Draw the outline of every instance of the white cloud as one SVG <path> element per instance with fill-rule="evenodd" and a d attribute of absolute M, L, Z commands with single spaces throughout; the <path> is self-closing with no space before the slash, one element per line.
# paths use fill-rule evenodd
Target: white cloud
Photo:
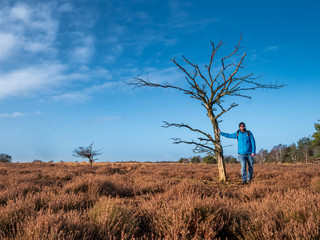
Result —
<path fill-rule="evenodd" d="M 76 40 L 80 43 L 73 49 L 72 54 L 73 60 L 79 62 L 85 63 L 89 61 L 94 52 L 94 39 L 92 35 L 87 35 L 87 36 L 82 33 L 78 33 L 80 32 L 74 34 L 78 40 Z"/>
<path fill-rule="evenodd" d="M 58 6 L 54 3 L 40 2 L 18 2 L 11 6 L 5 5 L 0 10 L 0 63 L 2 67 L 0 70 L 0 99 L 14 96 L 21 97 L 39 95 L 52 95 L 55 89 L 64 87 L 68 88 L 70 82 L 87 80 L 93 77 L 102 77 L 103 71 L 97 72 L 85 70 L 85 66 L 77 66 L 77 63 L 83 64 L 89 61 L 94 51 L 94 36 L 86 31 L 79 30 L 67 35 L 72 51 L 72 61 L 68 63 L 67 59 L 62 63 L 63 59 L 58 58 L 63 52 L 58 47 L 59 40 L 59 16 L 64 13 L 73 11 L 74 7 L 68 3 Z M 67 93 L 59 97 L 62 99 L 77 99 L 79 95 Z"/>
<path fill-rule="evenodd" d="M 78 61 L 83 62 L 87 62 L 87 60 L 91 57 L 92 53 L 92 51 L 90 47 L 88 46 L 79 46 L 75 48 L 73 52 L 73 58 Z"/>
<path fill-rule="evenodd" d="M 38 112 L 30 112 L 24 113 L 20 112 L 6 113 L 0 113 L 0 118 L 19 118 L 29 116 L 41 115 L 42 114 L 41 111 L 36 111 Z"/>
<path fill-rule="evenodd" d="M 16 44 L 16 41 L 14 36 L 10 33 L 1 33 L 0 31 L 0 61 L 7 58 L 13 50 Z"/>
<path fill-rule="evenodd" d="M 29 67 L 27 68 L 18 69 L 8 73 L 0 73 L 0 99 L 2 99 L 11 96 L 25 96 L 29 95 L 33 93 L 42 93 L 46 90 L 69 81 L 76 80 L 82 80 L 86 78 L 86 76 L 82 74 L 66 74 L 65 71 L 67 67 L 61 64 L 44 64 L 42 65 Z"/>
<path fill-rule="evenodd" d="M 11 10 L 11 15 L 13 19 L 16 19 L 21 20 L 25 22 L 29 22 L 30 18 L 30 10 L 28 6 L 22 3 L 17 3 Z"/>
<path fill-rule="evenodd" d="M 61 4 L 34 1 L 23 3 L 19 2 L 11 6 L 7 5 L 0 10 L 0 22 L 4 19 L 6 24 L 0 24 L 0 64 L 8 63 L 9 67 L 0 69 L 0 99 L 15 96 L 25 96 L 44 95 L 49 99 L 53 99 L 57 101 L 87 101 L 94 93 L 107 89 L 114 91 L 125 91 L 129 89 L 120 81 L 129 79 L 140 73 L 134 68 L 123 66 L 123 69 L 118 69 L 111 72 L 103 68 L 92 70 L 88 67 L 95 53 L 96 38 L 86 24 L 82 24 L 87 17 L 76 19 L 66 27 L 59 22 L 59 17 L 65 14 L 70 17 L 75 17 L 71 12 L 77 12 L 78 8 L 68 3 Z M 122 55 L 125 49 L 132 48 L 139 55 L 148 45 L 161 44 L 167 46 L 176 44 L 177 40 L 171 37 L 170 32 L 175 29 L 168 23 L 162 24 L 154 24 L 152 16 L 145 12 L 137 12 L 137 14 L 127 11 L 125 18 L 142 27 L 135 33 L 124 22 L 115 20 L 109 24 L 103 40 L 108 47 L 104 55 L 106 61 L 113 62 Z M 141 72 L 149 73 L 149 78 L 156 82 L 173 81 L 184 76 L 175 67 L 164 69 L 147 69 Z M 74 85 L 70 90 L 70 81 L 84 81 Z M 180 20 L 186 17 L 183 13 L 179 13 Z M 173 9 L 179 6 L 171 3 Z M 72 25 L 72 31 L 64 31 L 70 28 Z M 120 82 L 111 81 L 112 78 Z"/>
<path fill-rule="evenodd" d="M 5 50 L 1 50 L 0 55 L 0 60 L 4 60 L 9 57 L 13 56 L 18 53 L 21 58 L 25 52 L 39 53 L 47 53 L 47 50 L 51 52 L 54 48 L 53 44 L 56 38 L 58 27 L 58 21 L 53 18 L 52 6 L 49 4 L 43 4 L 36 7 L 32 7 L 24 3 L 17 3 L 12 7 L 5 7 L 0 10 L 0 18 L 5 20 L 5 24 L 0 24 L 0 34 L 1 38 L 0 43 L 0 49 L 7 49 Z"/>

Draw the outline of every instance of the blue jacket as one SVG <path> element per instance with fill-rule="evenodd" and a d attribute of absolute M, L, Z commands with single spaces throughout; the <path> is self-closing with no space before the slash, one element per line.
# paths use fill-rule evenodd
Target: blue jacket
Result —
<path fill-rule="evenodd" d="M 239 131 L 238 138 L 238 153 L 241 154 L 249 154 L 256 153 L 256 146 L 254 137 L 251 131 L 249 131 L 249 137 L 248 135 L 248 131 L 244 132 Z M 231 134 L 222 132 L 220 132 L 220 135 L 224 136 L 224 137 L 237 139 L 237 132 Z"/>

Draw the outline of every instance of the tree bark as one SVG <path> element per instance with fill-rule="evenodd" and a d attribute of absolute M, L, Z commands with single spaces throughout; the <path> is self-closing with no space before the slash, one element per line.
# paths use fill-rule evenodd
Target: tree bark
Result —
<path fill-rule="evenodd" d="M 218 152 L 216 152 L 217 161 L 218 165 L 219 179 L 221 181 L 226 182 L 227 180 L 227 176 L 225 167 L 225 163 L 223 155 L 223 152 L 221 144 L 217 144 L 216 147 L 217 150 L 221 150 Z"/>
<path fill-rule="evenodd" d="M 223 149 L 221 144 L 220 135 L 219 131 L 218 122 L 213 113 L 212 110 L 209 109 L 207 114 L 212 124 L 215 137 L 215 154 L 217 159 L 219 176 L 219 180 L 225 182 L 227 181 L 227 176 L 225 167 L 225 163 L 223 153 Z"/>

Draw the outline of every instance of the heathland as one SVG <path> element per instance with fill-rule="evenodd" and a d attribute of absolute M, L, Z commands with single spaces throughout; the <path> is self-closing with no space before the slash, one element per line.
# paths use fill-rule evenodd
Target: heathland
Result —
<path fill-rule="evenodd" d="M 150 163 L 97 163 L 93 165 L 70 163 L 1 163 L 0 168 L 0 239 L 7 239 L 320 239 L 320 164 L 254 164 L 254 181 L 248 185 L 240 186 L 240 164 L 230 164 L 226 166 L 229 182 L 223 183 L 218 181 L 218 172 L 216 164 Z"/>

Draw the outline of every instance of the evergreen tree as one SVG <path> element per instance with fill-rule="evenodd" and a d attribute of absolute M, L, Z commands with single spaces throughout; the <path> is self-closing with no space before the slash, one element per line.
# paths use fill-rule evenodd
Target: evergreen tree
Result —
<path fill-rule="evenodd" d="M 316 132 L 312 135 L 312 147 L 314 147 L 314 152 L 316 157 L 320 157 L 320 124 L 320 120 L 318 120 L 319 123 L 315 123 L 314 127 L 315 127 Z"/>

